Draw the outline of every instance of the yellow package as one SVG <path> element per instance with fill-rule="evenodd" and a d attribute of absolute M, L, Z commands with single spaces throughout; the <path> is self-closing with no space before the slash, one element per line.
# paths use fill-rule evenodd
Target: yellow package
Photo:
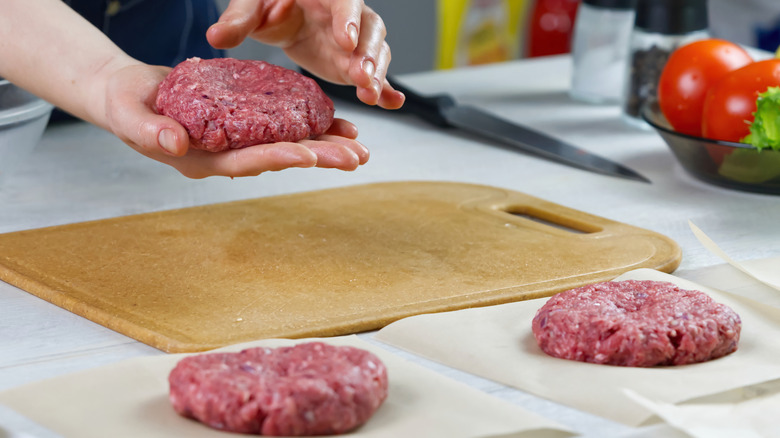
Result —
<path fill-rule="evenodd" d="M 523 34 L 527 4 L 531 0 L 438 0 L 437 7 L 438 24 L 437 65 L 440 69 L 507 61 L 519 57 Z"/>

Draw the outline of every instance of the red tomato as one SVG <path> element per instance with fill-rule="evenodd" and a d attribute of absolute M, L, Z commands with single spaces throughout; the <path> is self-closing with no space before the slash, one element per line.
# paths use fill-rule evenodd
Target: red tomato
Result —
<path fill-rule="evenodd" d="M 666 63 L 659 80 L 658 95 L 660 109 L 675 130 L 689 135 L 700 136 L 702 129 L 702 111 L 707 90 L 729 72 L 745 66 L 753 61 L 749 54 L 737 44 L 718 39 L 707 39 L 690 43 L 675 50 Z"/>
<path fill-rule="evenodd" d="M 727 74 L 708 91 L 705 99 L 702 117 L 702 136 L 709 138 L 737 142 L 749 134 L 749 126 L 753 119 L 753 114 L 756 110 L 756 101 L 760 93 L 764 92 L 770 87 L 780 86 L 780 59 L 771 59 L 752 63 Z"/>

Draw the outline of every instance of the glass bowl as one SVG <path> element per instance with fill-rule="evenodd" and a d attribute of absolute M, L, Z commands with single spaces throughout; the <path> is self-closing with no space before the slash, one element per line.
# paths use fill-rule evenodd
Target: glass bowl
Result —
<path fill-rule="evenodd" d="M 772 194 L 780 194 L 780 151 L 764 149 L 760 151 L 751 145 L 740 143 L 715 140 L 688 135 L 674 131 L 660 110 L 657 101 L 650 101 L 643 109 L 642 118 L 659 133 L 684 169 L 690 174 L 698 179 L 708 183 L 727 188 L 745 191 Z"/>
<path fill-rule="evenodd" d="M 51 104 L 14 85 L 0 77 L 0 181 L 14 171 L 19 165 L 30 153 L 40 140 L 53 108 Z"/>

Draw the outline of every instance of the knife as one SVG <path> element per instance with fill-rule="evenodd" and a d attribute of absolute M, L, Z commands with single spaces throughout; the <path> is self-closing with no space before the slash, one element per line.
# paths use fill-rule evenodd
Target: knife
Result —
<path fill-rule="evenodd" d="M 429 96 L 422 95 L 403 85 L 388 75 L 388 82 L 395 88 L 406 95 L 405 104 L 396 112 L 413 114 L 436 126 L 446 128 L 455 128 L 508 145 L 514 148 L 549 160 L 596 173 L 650 183 L 649 179 L 624 166 L 562 141 L 548 135 L 514 123 L 473 106 L 459 105 L 448 93 Z M 355 102 L 359 102 L 355 94 L 354 87 L 334 84 L 321 79 L 303 69 L 303 74 L 315 80 L 329 97 Z"/>

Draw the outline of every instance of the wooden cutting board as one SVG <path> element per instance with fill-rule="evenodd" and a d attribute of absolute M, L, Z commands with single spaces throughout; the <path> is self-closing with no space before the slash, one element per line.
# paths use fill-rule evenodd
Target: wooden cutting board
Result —
<path fill-rule="evenodd" d="M 485 186 L 439 182 L 396 182 L 357 186 L 203 206 L 16 232 L 0 235 L 0 279 L 88 319 L 167 352 L 199 351 L 262 338 L 328 336 L 376 329 L 406 316 L 541 297 L 591 282 L 609 280 L 626 271 L 642 267 L 671 272 L 679 265 L 681 250 L 675 242 L 659 234 L 577 211 L 517 192 Z"/>

